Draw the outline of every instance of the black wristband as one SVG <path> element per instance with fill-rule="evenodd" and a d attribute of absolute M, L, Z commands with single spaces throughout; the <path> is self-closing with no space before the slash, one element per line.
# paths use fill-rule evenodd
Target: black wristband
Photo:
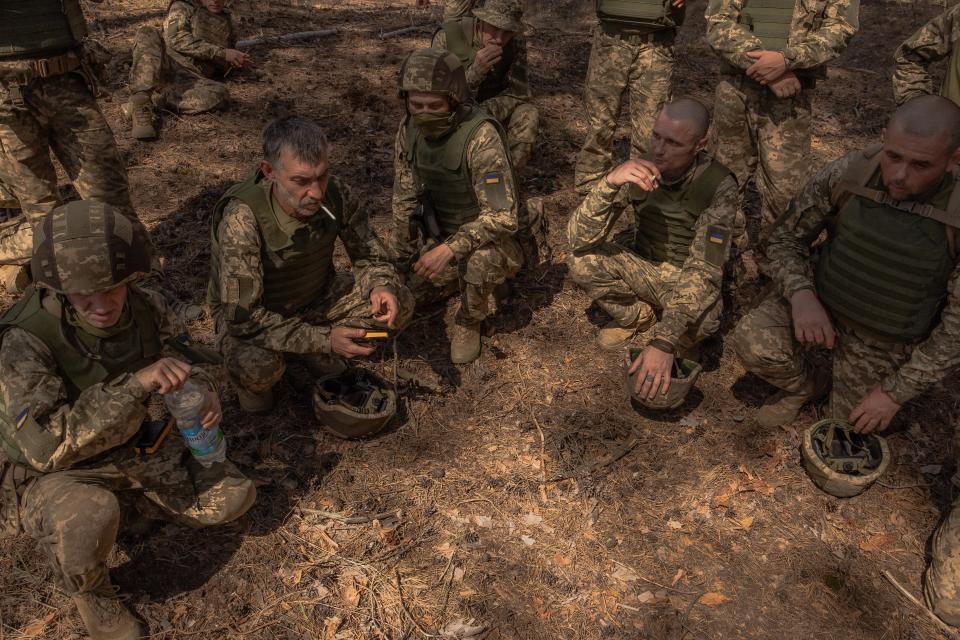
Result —
<path fill-rule="evenodd" d="M 671 355 L 675 355 L 675 346 L 667 341 L 663 339 L 657 338 L 653 338 L 648 344 L 649 347 L 653 347 Z"/>

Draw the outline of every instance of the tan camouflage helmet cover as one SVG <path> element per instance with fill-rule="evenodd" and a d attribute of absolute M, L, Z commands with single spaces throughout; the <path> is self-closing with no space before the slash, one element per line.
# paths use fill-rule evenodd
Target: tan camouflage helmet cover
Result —
<path fill-rule="evenodd" d="M 410 53 L 402 65 L 400 73 L 400 96 L 405 98 L 410 91 L 420 92 L 441 93 L 446 95 L 457 104 L 466 103 L 471 98 L 464 69 L 457 56 L 443 49 L 426 48 L 415 50 Z"/>
<path fill-rule="evenodd" d="M 473 13 L 476 18 L 499 29 L 515 33 L 523 31 L 522 18 L 522 10 L 517 0 L 487 0 L 484 6 L 474 9 Z"/>
<path fill-rule="evenodd" d="M 64 294 L 87 294 L 110 289 L 120 284 L 139 279 L 150 272 L 151 259 L 149 245 L 144 229 L 107 204 L 89 201 L 75 201 L 59 207 L 46 215 L 34 229 L 31 271 L 35 284 Z"/>

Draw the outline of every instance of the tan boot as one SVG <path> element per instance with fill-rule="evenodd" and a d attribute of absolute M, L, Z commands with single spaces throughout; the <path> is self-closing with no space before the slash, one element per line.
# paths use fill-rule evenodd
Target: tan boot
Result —
<path fill-rule="evenodd" d="M 635 335 L 649 329 L 656 321 L 656 316 L 652 309 L 647 307 L 645 312 L 641 312 L 636 322 L 632 326 L 624 327 L 615 321 L 608 322 L 599 332 L 596 339 L 597 345 L 602 349 L 608 351 L 618 351 L 626 347 Z"/>
<path fill-rule="evenodd" d="M 145 93 L 139 92 L 132 95 L 129 100 L 128 107 L 132 124 L 131 129 L 131 134 L 135 139 L 142 140 L 148 140 L 157 138 L 157 132 L 154 126 L 154 114 L 151 100 L 149 95 Z"/>
<path fill-rule="evenodd" d="M 92 592 L 79 593 L 73 596 L 78 612 L 86 627 L 91 640 L 138 640 L 149 636 L 148 631 L 131 613 L 121 602 L 112 586 L 108 584 Z"/>
<path fill-rule="evenodd" d="M 818 399 L 825 393 L 829 384 L 829 378 L 825 372 L 815 372 L 810 380 L 802 391 L 794 393 L 788 392 L 782 390 L 773 395 L 757 412 L 755 419 L 760 426 L 767 428 L 771 428 L 789 424 L 795 420 L 801 409 L 807 402 Z"/>
<path fill-rule="evenodd" d="M 481 350 L 481 323 L 477 321 L 467 321 L 456 319 L 452 328 L 451 345 L 451 361 L 455 364 L 466 364 L 474 361 L 479 357 Z"/>
<path fill-rule="evenodd" d="M 25 268 L 18 265 L 0 265 L 0 288 L 7 293 L 14 295 L 21 294 L 29 283 L 29 277 Z"/>
<path fill-rule="evenodd" d="M 256 415 L 264 414 L 270 412 L 273 408 L 275 401 L 272 389 L 262 392 L 257 393 L 249 391 L 238 386 L 237 389 L 239 405 L 243 411 L 249 414 Z"/>

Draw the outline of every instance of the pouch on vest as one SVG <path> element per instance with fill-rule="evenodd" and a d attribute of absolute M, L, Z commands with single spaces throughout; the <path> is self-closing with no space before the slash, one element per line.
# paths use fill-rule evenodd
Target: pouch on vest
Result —
<path fill-rule="evenodd" d="M 625 26 L 632 26 L 644 29 L 655 29 L 674 28 L 682 25 L 685 15 L 685 7 L 674 7 L 671 0 L 596 0 L 596 8 L 597 16 L 601 22 Z"/>

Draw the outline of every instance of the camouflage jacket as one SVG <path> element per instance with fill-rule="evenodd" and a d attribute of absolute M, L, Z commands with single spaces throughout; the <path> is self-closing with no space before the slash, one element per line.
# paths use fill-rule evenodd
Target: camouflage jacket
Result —
<path fill-rule="evenodd" d="M 466 163 L 473 181 L 475 194 L 480 206 L 480 213 L 477 219 L 460 227 L 458 231 L 445 240 L 459 262 L 464 260 L 475 250 L 488 243 L 496 243 L 515 234 L 518 227 L 518 194 L 508 153 L 497 129 L 487 121 L 476 130 L 467 146 Z M 391 244 L 394 259 L 403 262 L 408 261 L 420 249 L 409 236 L 409 220 L 417 206 L 418 191 L 412 167 L 405 157 L 407 122 L 404 118 L 396 135 L 394 163 L 395 177 L 392 203 L 393 213 L 393 224 Z M 502 174 L 509 208 L 494 209 L 491 205 L 486 194 L 484 175 L 495 173 Z"/>
<path fill-rule="evenodd" d="M 37 471 L 45 473 L 68 469 L 129 442 L 136 436 L 147 414 L 146 403 L 150 394 L 136 379 L 134 374 L 125 374 L 106 382 L 93 385 L 83 390 L 73 404 L 69 403 L 66 384 L 60 376 L 55 359 L 46 345 L 31 333 L 13 326 L 0 336 L 0 411 L 4 411 L 6 421 L 13 425 L 15 416 L 23 415 L 29 420 L 22 429 L 39 429 L 45 432 L 46 439 L 53 437 L 60 444 L 50 456 L 31 450 L 27 443 L 38 438 L 21 438 L 17 443 L 30 465 Z M 141 289 L 151 306 L 155 309 L 161 342 L 184 335 L 186 329 L 162 296 L 147 289 Z M 191 378 L 212 390 L 216 389 L 215 378 L 200 368 L 194 366 Z M 134 456 L 131 449 L 119 451 L 117 455 Z M 162 356 L 181 357 L 172 351 Z M 28 414 L 21 414 L 24 408 L 29 408 Z"/>
<path fill-rule="evenodd" d="M 698 218 L 694 238 L 690 251 L 674 284 L 671 305 L 663 311 L 662 319 L 655 327 L 653 337 L 676 345 L 682 336 L 700 320 L 704 313 L 720 298 L 725 261 L 729 258 L 729 240 L 726 246 L 722 262 L 717 263 L 707 260 L 708 227 L 725 230 L 729 239 L 734 227 L 739 198 L 736 180 L 729 175 L 718 186 L 712 202 Z M 605 242 L 624 209 L 617 205 L 619 190 L 602 178 L 584 199 L 569 220 L 567 230 L 568 240 L 574 253 L 584 253 Z M 679 182 L 689 182 L 693 177 L 696 168 L 711 159 L 703 152 Z"/>
<path fill-rule="evenodd" d="M 513 63 L 507 71 L 506 88 L 500 95 L 505 95 L 524 100 L 531 98 L 528 80 L 528 61 L 526 40 L 520 36 L 516 36 L 513 41 L 516 52 L 516 57 Z M 466 70 L 466 77 L 471 91 L 475 96 L 484 78 L 477 73 L 474 65 L 470 65 Z M 434 36 L 431 46 L 435 48 L 447 49 L 447 37 L 444 30 L 440 28 Z M 474 49 L 479 52 L 481 46 L 477 39 L 477 32 L 475 27 L 472 44 Z"/>
<path fill-rule="evenodd" d="M 950 55 L 960 44 L 960 4 L 957 4 L 923 26 L 900 46 L 895 53 L 895 61 L 896 65 L 893 77 L 894 92 L 897 104 L 901 104 L 919 95 L 936 93 L 934 79 L 929 70 L 930 65 Z"/>
<path fill-rule="evenodd" d="M 169 53 L 176 62 L 195 73 L 209 77 L 227 67 L 224 47 L 204 40 L 194 34 L 191 26 L 194 15 L 199 11 L 207 11 L 186 0 L 174 0 L 170 5 L 163 26 L 163 38 Z M 231 16 L 231 26 L 230 47 L 236 42 L 235 27 Z"/>
<path fill-rule="evenodd" d="M 229 330 L 232 335 L 243 336 L 244 341 L 266 349 L 294 353 L 330 353 L 329 336 L 331 326 L 310 324 L 298 315 L 286 316 L 266 309 L 260 302 L 263 295 L 262 239 L 256 218 L 251 208 L 236 198 L 226 205 L 217 233 L 220 251 L 219 284 L 222 301 L 229 303 L 238 282 L 243 282 L 250 290 L 248 298 L 253 300 L 242 319 L 232 321 Z M 343 224 L 339 230 L 338 235 L 351 261 L 357 284 L 364 298 L 368 298 L 372 290 L 380 285 L 396 288 L 398 281 L 387 251 L 370 224 L 367 208 L 343 182 L 336 182 L 343 201 Z"/>
<path fill-rule="evenodd" d="M 449 20 L 469 16 L 473 8 L 474 0 L 443 0 L 442 4 L 443 10 L 443 20 Z"/>
<path fill-rule="evenodd" d="M 829 164 L 817 173 L 794 198 L 788 211 L 777 222 L 772 230 L 766 249 L 767 269 L 783 296 L 788 300 L 796 292 L 803 289 L 815 289 L 814 263 L 811 258 L 813 246 L 835 214 L 832 196 L 833 189 L 846 172 L 851 162 L 862 155 L 860 151 L 854 151 Z M 927 338 L 915 346 L 910 359 L 894 374 L 882 383 L 882 387 L 899 404 L 905 403 L 944 377 L 949 369 L 960 363 L 960 267 L 956 267 L 951 275 L 948 287 L 948 300 L 938 323 Z"/>
<path fill-rule="evenodd" d="M 859 0 L 796 0 L 800 9 L 794 11 L 788 45 L 784 53 L 788 70 L 804 70 L 818 68 L 840 55 L 859 28 Z M 746 0 L 710 0 L 706 13 L 707 25 L 707 42 L 724 61 L 735 68 L 745 70 L 755 61 L 746 52 L 762 50 L 761 42 L 746 27 L 738 22 Z"/>

